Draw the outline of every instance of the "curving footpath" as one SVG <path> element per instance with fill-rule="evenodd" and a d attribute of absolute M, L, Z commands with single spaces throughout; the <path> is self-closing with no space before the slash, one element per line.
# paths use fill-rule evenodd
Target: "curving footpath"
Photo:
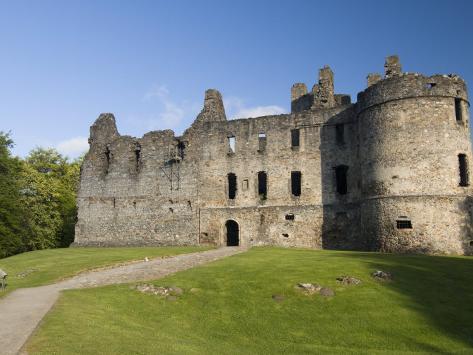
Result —
<path fill-rule="evenodd" d="M 141 262 L 83 273 L 69 279 L 51 285 L 15 290 L 0 301 L 0 353 L 5 355 L 18 354 L 41 320 L 54 304 L 58 298 L 61 290 L 95 287 L 114 284 L 153 280 L 200 265 L 242 252 L 247 249 L 239 247 L 226 247 L 207 251 L 178 255 L 171 257 L 153 259 L 147 262 Z"/>

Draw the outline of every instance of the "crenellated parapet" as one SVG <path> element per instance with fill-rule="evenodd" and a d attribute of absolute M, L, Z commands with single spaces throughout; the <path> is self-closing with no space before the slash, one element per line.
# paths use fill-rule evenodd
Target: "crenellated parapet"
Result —
<path fill-rule="evenodd" d="M 291 113 L 299 112 L 309 110 L 326 109 L 338 106 L 349 105 L 351 102 L 350 96 L 343 94 L 335 94 L 334 85 L 334 76 L 333 72 L 329 66 L 325 66 L 319 70 L 319 78 L 317 83 L 313 85 L 311 92 L 308 92 L 307 87 L 304 83 L 297 83 L 292 86 L 291 91 Z"/>
<path fill-rule="evenodd" d="M 385 79 L 376 73 L 368 75 L 368 88 L 358 94 L 357 101 L 358 110 L 362 111 L 369 107 L 396 100 L 426 97 L 448 97 L 461 100 L 468 104 L 468 98 L 466 85 L 463 79 L 456 74 L 427 76 L 417 73 L 401 72 L 401 65 L 398 56 L 391 56 L 386 58 L 385 67 Z"/>

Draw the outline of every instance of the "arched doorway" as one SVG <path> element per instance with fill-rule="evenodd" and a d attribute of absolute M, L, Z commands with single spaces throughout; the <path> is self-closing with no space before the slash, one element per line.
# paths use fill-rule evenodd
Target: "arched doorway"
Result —
<path fill-rule="evenodd" d="M 239 246 L 239 227 L 238 223 L 233 220 L 228 220 L 225 225 L 226 227 L 226 245 L 229 246 Z"/>

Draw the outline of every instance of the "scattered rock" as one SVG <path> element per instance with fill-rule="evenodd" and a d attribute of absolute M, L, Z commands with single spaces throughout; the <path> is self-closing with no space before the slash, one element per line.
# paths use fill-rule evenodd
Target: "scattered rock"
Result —
<path fill-rule="evenodd" d="M 18 278 L 22 278 L 26 277 L 32 273 L 37 272 L 35 271 L 39 271 L 39 269 L 33 268 L 29 268 L 31 269 L 27 269 L 16 275 Z"/>
<path fill-rule="evenodd" d="M 286 298 L 282 295 L 276 294 L 274 295 L 272 295 L 272 299 L 276 302 L 278 302 L 278 303 L 283 301 Z"/>
<path fill-rule="evenodd" d="M 338 276 L 336 280 L 342 284 L 345 285 L 357 285 L 362 283 L 362 281 L 354 277 L 350 276 L 343 275 L 339 277 Z"/>
<path fill-rule="evenodd" d="M 140 292 L 150 294 L 167 297 L 168 298 L 172 297 L 177 298 L 176 296 L 181 295 L 183 294 L 183 290 L 181 288 L 174 286 L 166 287 L 168 286 L 162 287 L 164 286 L 156 286 L 149 284 L 141 284 L 136 286 L 136 290 Z"/>
<path fill-rule="evenodd" d="M 147 258 L 146 256 L 144 259 L 145 262 L 148 262 L 149 260 L 148 256 Z"/>
<path fill-rule="evenodd" d="M 307 294 L 311 295 L 316 293 L 319 292 L 322 287 L 321 286 L 317 284 L 307 283 L 298 283 L 296 287 L 301 290 L 305 292 Z"/>
<path fill-rule="evenodd" d="M 170 286 L 169 289 L 170 294 L 175 295 L 181 295 L 183 294 L 183 290 L 181 288 L 174 286 Z"/>
<path fill-rule="evenodd" d="M 322 287 L 319 292 L 320 295 L 326 297 L 331 297 L 335 295 L 334 291 L 330 288 L 326 287 Z"/>
<path fill-rule="evenodd" d="M 392 275 L 391 273 L 379 270 L 376 271 L 372 273 L 372 277 L 380 281 L 388 281 L 392 280 Z"/>

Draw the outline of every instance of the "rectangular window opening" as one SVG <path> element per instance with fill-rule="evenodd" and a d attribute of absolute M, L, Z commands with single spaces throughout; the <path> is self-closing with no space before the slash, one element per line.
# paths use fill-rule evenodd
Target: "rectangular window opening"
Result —
<path fill-rule="evenodd" d="M 336 186 L 337 193 L 341 195 L 343 195 L 347 194 L 348 190 L 347 181 L 347 176 L 348 166 L 344 165 L 340 165 L 340 166 L 335 167 Z"/>
<path fill-rule="evenodd" d="M 264 132 L 260 132 L 258 135 L 258 151 L 260 152 L 265 151 L 266 147 L 266 134 Z"/>
<path fill-rule="evenodd" d="M 231 153 L 235 153 L 236 141 L 236 140 L 235 136 L 232 136 L 228 137 L 229 152 Z"/>
<path fill-rule="evenodd" d="M 405 219 L 400 219 L 396 220 L 396 225 L 397 229 L 412 229 L 412 225 L 411 220 Z"/>
<path fill-rule="evenodd" d="M 462 108 L 461 99 L 459 98 L 455 98 L 455 114 L 456 120 L 457 122 L 461 122 L 463 121 Z"/>
<path fill-rule="evenodd" d="M 469 186 L 469 178 L 468 165 L 467 158 L 466 154 L 460 154 L 458 155 L 459 165 L 459 169 L 460 179 L 459 186 L 460 186 L 464 187 Z"/>
<path fill-rule="evenodd" d="M 258 193 L 261 200 L 266 200 L 267 196 L 267 173 L 263 171 L 259 171 L 261 172 L 258 172 Z"/>
<path fill-rule="evenodd" d="M 291 174 L 291 192 L 293 196 L 300 196 L 301 194 L 301 177 L 302 175 L 300 171 L 292 171 Z"/>
<path fill-rule="evenodd" d="M 242 183 L 242 188 L 244 191 L 248 190 L 249 186 L 249 181 L 248 179 L 244 179 Z"/>
<path fill-rule="evenodd" d="M 290 213 L 291 214 L 286 214 L 285 216 L 285 220 L 294 220 L 295 218 L 294 214 Z"/>
<path fill-rule="evenodd" d="M 344 124 L 338 124 L 335 126 L 336 134 L 336 143 L 340 145 L 342 145 L 345 143 L 344 132 Z"/>
<path fill-rule="evenodd" d="M 430 90 L 431 89 L 436 86 L 436 83 L 427 83 L 426 82 L 425 87 Z"/>
<path fill-rule="evenodd" d="M 227 175 L 228 181 L 228 198 L 231 199 L 235 199 L 236 195 L 237 187 L 237 178 L 235 174 L 234 173 L 230 173 Z"/>
<path fill-rule="evenodd" d="M 294 147 L 299 147 L 300 145 L 300 130 L 298 129 L 291 129 L 291 146 Z"/>

